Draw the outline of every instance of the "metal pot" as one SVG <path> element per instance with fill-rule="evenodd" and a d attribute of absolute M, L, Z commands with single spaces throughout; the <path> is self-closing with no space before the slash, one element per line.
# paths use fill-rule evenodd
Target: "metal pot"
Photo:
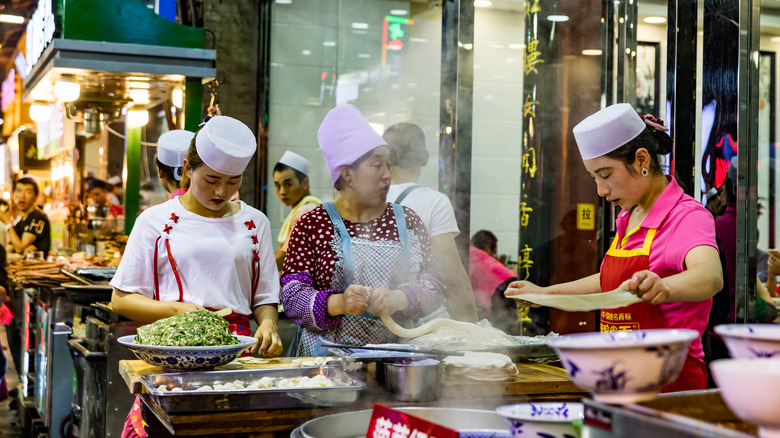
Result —
<path fill-rule="evenodd" d="M 509 435 L 503 419 L 493 411 L 465 409 L 443 408 L 398 408 L 398 410 L 459 431 L 462 436 L 475 436 L 480 437 L 494 435 L 498 437 L 504 437 Z M 324 416 L 310 420 L 294 430 L 291 435 L 294 438 L 364 438 L 372 415 L 372 409 Z"/>
<path fill-rule="evenodd" d="M 409 402 L 425 402 L 438 400 L 441 393 L 441 363 L 436 360 L 429 359 L 424 361 L 407 364 L 403 363 L 384 363 L 384 387 L 394 395 L 395 400 Z"/>

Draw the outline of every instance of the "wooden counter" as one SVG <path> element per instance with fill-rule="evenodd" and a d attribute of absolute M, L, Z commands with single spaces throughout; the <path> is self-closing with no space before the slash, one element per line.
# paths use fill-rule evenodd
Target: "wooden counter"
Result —
<path fill-rule="evenodd" d="M 517 363 L 519 372 L 513 381 L 495 382 L 444 379 L 441 398 L 435 402 L 421 403 L 408 403 L 393 401 L 392 395 L 369 379 L 366 389 L 356 403 L 352 406 L 235 412 L 224 412 L 168 415 L 145 395 L 141 393 L 141 398 L 155 413 L 165 427 L 174 432 L 176 436 L 216 435 L 242 437 L 276 437 L 289 436 L 290 431 L 312 418 L 341 412 L 372 409 L 375 402 L 394 407 L 411 406 L 491 409 L 506 404 L 537 401 L 577 401 L 589 395 L 572 383 L 563 369 L 549 365 L 532 363 Z M 161 373 L 160 369 L 139 360 L 120 362 L 120 372 L 132 392 L 140 394 L 143 389 L 138 377 L 147 374 Z M 244 364 L 243 369 L 290 367 L 293 358 L 283 357 L 270 364 Z"/>

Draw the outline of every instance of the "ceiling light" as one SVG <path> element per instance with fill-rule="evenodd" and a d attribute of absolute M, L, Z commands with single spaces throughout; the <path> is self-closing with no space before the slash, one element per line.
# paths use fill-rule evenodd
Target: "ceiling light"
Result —
<path fill-rule="evenodd" d="M 174 89 L 172 92 L 172 99 L 173 105 L 177 108 L 182 108 L 183 104 L 183 90 L 181 89 Z"/>
<path fill-rule="evenodd" d="M 549 15 L 548 17 L 547 15 L 547 20 L 553 22 L 565 22 L 569 20 L 569 17 L 565 15 Z"/>
<path fill-rule="evenodd" d="M 521 43 L 510 43 L 508 46 L 509 49 L 516 50 L 524 49 L 525 48 L 525 44 Z"/>
<path fill-rule="evenodd" d="M 140 127 L 144 126 L 148 123 L 149 119 L 149 114 L 147 110 L 131 110 L 127 112 L 126 122 L 129 127 Z"/>
<path fill-rule="evenodd" d="M 599 56 L 602 54 L 602 50 L 598 49 L 586 49 L 581 51 L 582 55 L 589 56 Z"/>
<path fill-rule="evenodd" d="M 359 57 L 357 58 L 362 58 L 366 59 L 371 58 L 371 55 L 369 54 L 363 53 L 356 55 Z"/>
<path fill-rule="evenodd" d="M 62 102 L 71 102 L 77 100 L 80 95 L 80 85 L 77 79 L 72 75 L 63 75 L 54 85 L 54 94 L 57 99 Z"/>
<path fill-rule="evenodd" d="M 409 14 L 407 10 L 399 9 L 395 9 L 390 11 L 390 15 L 391 15 L 401 16 Z"/>
<path fill-rule="evenodd" d="M 146 82 L 141 82 L 133 81 L 128 83 L 128 87 L 132 89 L 149 89 L 150 87 L 150 83 Z"/>
<path fill-rule="evenodd" d="M 25 22 L 25 17 L 17 15 L 4 14 L 0 14 L 0 22 L 5 23 L 17 24 L 21 24 Z"/>
<path fill-rule="evenodd" d="M 142 89 L 131 89 L 129 92 L 130 97 L 136 105 L 137 104 L 145 105 L 150 102 L 149 91 Z"/>
<path fill-rule="evenodd" d="M 356 22 L 352 22 L 351 25 L 352 29 L 367 29 L 369 28 L 369 24 L 368 23 Z"/>
<path fill-rule="evenodd" d="M 651 16 L 644 18 L 643 22 L 650 24 L 658 24 L 667 22 L 665 17 L 657 16 Z"/>
<path fill-rule="evenodd" d="M 34 102 L 30 107 L 30 118 L 37 123 L 44 123 L 50 120 L 51 116 L 51 110 L 48 103 L 44 102 Z"/>
<path fill-rule="evenodd" d="M 773 37 L 769 40 L 772 42 L 780 42 L 780 36 L 776 36 L 778 37 Z"/>
<path fill-rule="evenodd" d="M 474 7 L 488 7 L 492 5 L 492 1 L 488 0 L 475 0 L 474 3 Z"/>
<path fill-rule="evenodd" d="M 334 41 L 324 41 L 323 44 L 323 46 L 328 47 L 332 47 L 336 46 L 336 42 Z"/>
<path fill-rule="evenodd" d="M 275 3 L 278 4 L 291 4 L 292 2 L 292 0 L 275 0 Z"/>
<path fill-rule="evenodd" d="M 147 81 L 151 80 L 147 77 L 131 76 L 130 76 L 126 78 L 129 80 L 127 81 Z"/>
<path fill-rule="evenodd" d="M 308 50 L 303 50 L 302 52 L 302 56 L 303 55 L 307 56 L 311 54 L 312 53 Z"/>

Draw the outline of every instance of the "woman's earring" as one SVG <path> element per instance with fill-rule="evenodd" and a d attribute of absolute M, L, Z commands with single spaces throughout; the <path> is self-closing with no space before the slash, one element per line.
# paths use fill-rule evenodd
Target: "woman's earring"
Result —
<path fill-rule="evenodd" d="M 641 174 L 644 176 L 648 176 L 649 173 L 647 168 L 644 168 L 641 170 Z"/>

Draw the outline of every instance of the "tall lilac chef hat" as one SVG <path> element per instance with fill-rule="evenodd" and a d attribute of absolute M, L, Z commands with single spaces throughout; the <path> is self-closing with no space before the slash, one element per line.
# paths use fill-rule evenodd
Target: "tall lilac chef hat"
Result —
<path fill-rule="evenodd" d="M 619 148 L 635 138 L 644 130 L 647 125 L 639 116 L 631 105 L 626 103 L 619 103 L 605 108 L 587 117 L 573 128 L 573 133 L 583 160 L 587 160 L 603 156 Z"/>
<path fill-rule="evenodd" d="M 158 141 L 157 158 L 162 164 L 175 169 L 182 167 L 184 158 L 193 138 L 195 134 L 190 131 L 177 129 L 165 132 L 159 137 Z M 177 172 L 174 172 L 174 176 L 177 181 L 181 179 L 181 175 Z"/>
<path fill-rule="evenodd" d="M 371 128 L 358 109 L 352 105 L 345 104 L 334 107 L 324 118 L 319 128 L 317 137 L 332 179 L 334 186 L 340 175 L 341 168 L 351 164 L 364 155 L 377 147 L 387 145 L 383 138 Z"/>
<path fill-rule="evenodd" d="M 242 174 L 255 152 L 257 147 L 255 136 L 247 126 L 238 120 L 228 116 L 216 116 L 211 118 L 197 134 L 196 139 L 196 148 L 198 155 L 205 164 L 215 171 L 230 176 Z"/>

